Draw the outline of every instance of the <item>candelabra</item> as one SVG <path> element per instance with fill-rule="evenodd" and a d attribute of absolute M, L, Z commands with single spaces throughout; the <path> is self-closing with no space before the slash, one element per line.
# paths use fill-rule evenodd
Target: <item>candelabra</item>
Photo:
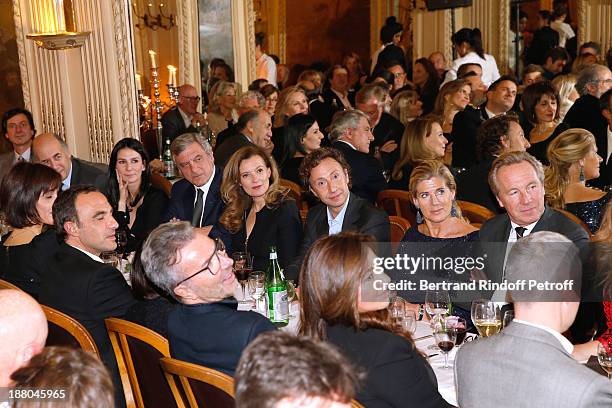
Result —
<path fill-rule="evenodd" d="M 160 154 L 162 151 L 162 120 L 161 122 L 162 104 L 163 104 L 160 97 L 159 81 L 158 74 L 158 68 L 154 66 L 150 68 L 151 72 L 151 81 L 153 92 L 152 108 L 155 113 L 155 119 L 157 138 L 158 147 Z"/>
<path fill-rule="evenodd" d="M 175 106 L 178 102 L 178 98 L 179 92 L 177 87 L 172 84 L 167 84 L 170 103 L 169 105 L 171 106 Z"/>

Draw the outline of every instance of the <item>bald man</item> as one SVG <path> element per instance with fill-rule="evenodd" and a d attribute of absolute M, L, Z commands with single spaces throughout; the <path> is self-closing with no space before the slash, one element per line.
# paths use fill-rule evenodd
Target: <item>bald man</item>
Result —
<path fill-rule="evenodd" d="M 203 126 L 205 122 L 204 116 L 196 110 L 197 109 L 200 99 L 194 86 L 187 84 L 179 86 L 179 96 L 177 105 L 165 113 L 162 118 L 162 131 L 164 139 L 168 136 L 172 142 L 178 136 L 185 133 L 190 133 L 197 132 L 196 128 L 198 123 Z"/>
<path fill-rule="evenodd" d="M 48 329 L 46 317 L 40 305 L 31 297 L 24 292 L 17 290 L 5 289 L 0 291 L 0 387 L 7 387 L 11 385 L 11 374 L 29 362 L 31 358 L 41 352 L 45 344 Z"/>

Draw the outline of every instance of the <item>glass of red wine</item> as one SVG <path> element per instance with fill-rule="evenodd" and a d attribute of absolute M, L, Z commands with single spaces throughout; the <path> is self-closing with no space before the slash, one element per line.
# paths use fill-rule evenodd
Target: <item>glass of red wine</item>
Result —
<path fill-rule="evenodd" d="M 235 252 L 231 255 L 234 261 L 233 268 L 234 273 L 241 286 L 242 292 L 242 298 L 237 300 L 240 302 L 245 302 L 246 300 L 245 287 L 248 280 L 249 275 L 252 271 L 252 265 L 251 258 L 248 252 Z"/>
<path fill-rule="evenodd" d="M 455 345 L 457 337 L 457 333 L 453 327 L 447 321 L 447 319 L 445 319 L 436 324 L 434 332 L 434 338 L 437 345 L 445 357 L 445 364 L 440 368 L 446 369 L 453 368 L 448 363 L 448 355 Z"/>
<path fill-rule="evenodd" d="M 450 316 L 446 318 L 446 322 L 451 328 L 455 330 L 456 334 L 456 339 L 455 346 L 460 346 L 465 339 L 467 332 L 467 325 L 465 319 L 457 316 Z"/>

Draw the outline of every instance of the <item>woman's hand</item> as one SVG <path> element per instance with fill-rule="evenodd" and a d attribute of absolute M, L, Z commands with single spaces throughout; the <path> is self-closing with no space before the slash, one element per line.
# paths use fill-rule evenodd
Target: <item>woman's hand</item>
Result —
<path fill-rule="evenodd" d="M 126 212 L 127 210 L 128 191 L 127 184 L 127 180 L 123 180 L 122 176 L 117 172 L 116 175 L 118 183 L 119 191 L 118 211 Z"/>
<path fill-rule="evenodd" d="M 389 140 L 380 147 L 380 151 L 387 153 L 390 153 L 396 150 L 398 146 L 396 142 L 393 140 Z"/>

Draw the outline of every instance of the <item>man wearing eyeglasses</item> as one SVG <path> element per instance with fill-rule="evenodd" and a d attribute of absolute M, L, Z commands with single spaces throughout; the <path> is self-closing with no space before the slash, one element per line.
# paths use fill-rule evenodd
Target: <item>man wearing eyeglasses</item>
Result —
<path fill-rule="evenodd" d="M 188 222 L 171 222 L 160 226 L 151 232 L 144 244 L 141 258 L 147 277 L 157 286 L 173 296 L 180 304 L 168 317 L 168 329 L 171 354 L 174 358 L 206 366 L 233 376 L 243 349 L 262 332 L 275 330 L 275 326 L 266 318 L 258 313 L 247 311 L 236 311 L 236 301 L 231 299 L 237 288 L 237 282 L 232 270 L 233 262 L 226 252 L 222 241 L 210 239 L 203 230 L 191 226 Z"/>
<path fill-rule="evenodd" d="M 200 113 L 196 111 L 200 100 L 200 98 L 197 94 L 196 88 L 191 85 L 186 84 L 179 87 L 179 96 L 177 106 L 171 109 L 164 114 L 162 118 L 162 132 L 164 138 L 169 137 L 171 141 L 175 139 L 179 135 L 190 132 L 196 132 L 197 124 L 204 125 L 205 121 L 204 116 Z"/>
<path fill-rule="evenodd" d="M 586 67 L 579 73 L 575 87 L 581 96 L 574 103 L 565 116 L 563 124 L 573 128 L 582 128 L 591 132 L 595 137 L 598 153 L 603 156 L 608 154 L 608 123 L 601 110 L 599 104 L 599 99 L 610 89 L 612 89 L 612 73 L 608 67 L 601 65 L 594 64 Z M 601 176 L 597 179 L 592 181 L 591 184 L 597 187 L 603 187 L 606 183 L 607 178 Z"/>

